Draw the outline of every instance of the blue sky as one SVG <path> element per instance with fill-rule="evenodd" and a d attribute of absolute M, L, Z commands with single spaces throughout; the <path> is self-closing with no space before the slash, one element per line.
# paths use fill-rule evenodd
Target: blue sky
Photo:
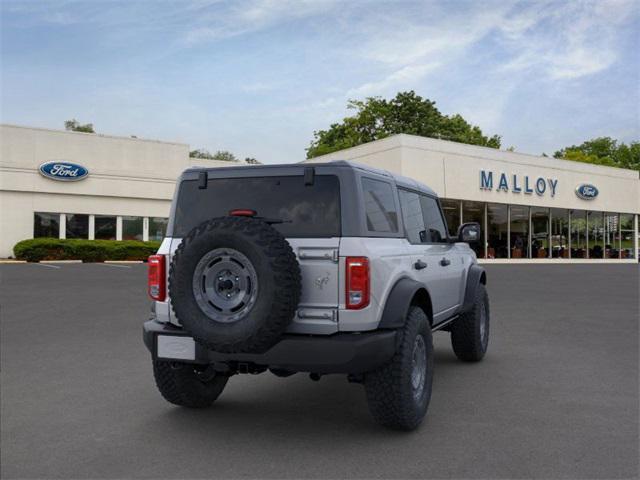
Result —
<path fill-rule="evenodd" d="M 391 97 L 398 91 L 411 89 L 435 102 L 444 114 L 459 113 L 489 134 L 501 134 L 504 148 L 514 146 L 517 151 L 538 154 L 604 134 L 625 141 L 640 140 L 640 1 L 553 2 L 466 1 L 418 2 L 269 0 L 236 1 L 1 1 L 2 79 L 2 122 L 62 129 L 64 120 L 72 118 L 93 123 L 99 133 L 178 141 L 200 148 L 230 150 L 240 157 L 253 156 L 266 163 L 302 161 L 314 130 L 323 129 L 347 115 L 346 100 L 376 95 Z"/>

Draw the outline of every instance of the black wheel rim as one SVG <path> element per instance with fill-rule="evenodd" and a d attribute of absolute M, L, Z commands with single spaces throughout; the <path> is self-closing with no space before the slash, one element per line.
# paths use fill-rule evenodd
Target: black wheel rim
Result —
<path fill-rule="evenodd" d="M 235 249 L 227 248 L 219 248 L 211 251 L 202 257 L 196 266 L 193 276 L 193 291 L 196 302 L 204 314 L 211 319 L 223 323 L 232 323 L 244 318 L 251 310 L 257 298 L 259 285 L 256 271 L 251 262 L 245 255 Z"/>
<path fill-rule="evenodd" d="M 414 398 L 417 402 L 421 400 L 424 391 L 427 372 L 426 345 L 422 335 L 417 335 L 415 339 L 412 354 L 411 386 Z"/>
<path fill-rule="evenodd" d="M 487 321 L 486 306 L 484 302 L 480 306 L 480 312 L 479 327 L 480 339 L 483 349 L 485 349 L 488 341 L 488 328 Z"/>

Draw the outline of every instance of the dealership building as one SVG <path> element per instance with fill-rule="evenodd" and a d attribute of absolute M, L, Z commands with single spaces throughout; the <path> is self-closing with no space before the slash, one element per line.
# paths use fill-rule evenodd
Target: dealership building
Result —
<path fill-rule="evenodd" d="M 188 145 L 161 141 L 5 125 L 0 125 L 0 259 L 12 256 L 13 247 L 18 241 L 35 237 L 56 237 L 60 238 L 161 240 L 165 231 L 176 180 L 184 169 L 196 165 L 207 167 L 228 166 L 229 162 L 190 158 Z"/>
<path fill-rule="evenodd" d="M 323 162 L 341 159 L 350 160 L 394 172 L 427 184 L 439 195 L 451 234 L 454 235 L 462 222 L 478 222 L 482 227 L 482 241 L 473 246 L 477 256 L 487 262 L 637 262 L 638 248 L 638 214 L 640 210 L 640 177 L 638 171 L 608 167 L 524 154 L 410 135 L 401 134 L 315 158 L 308 162 Z"/>
<path fill-rule="evenodd" d="M 473 246 L 479 258 L 487 262 L 638 262 L 638 215 L 640 211 L 640 172 L 517 153 L 409 135 L 395 135 L 384 139 L 312 159 L 309 163 L 336 160 L 351 160 L 411 177 L 430 186 L 441 197 L 443 210 L 453 235 L 462 222 L 480 222 L 483 234 L 482 241 Z M 164 236 L 176 179 L 184 169 L 192 166 L 213 167 L 228 166 L 229 162 L 190 158 L 188 144 L 4 125 L 0 125 L 0 258 L 11 257 L 15 242 L 34 237 L 159 240 Z"/>

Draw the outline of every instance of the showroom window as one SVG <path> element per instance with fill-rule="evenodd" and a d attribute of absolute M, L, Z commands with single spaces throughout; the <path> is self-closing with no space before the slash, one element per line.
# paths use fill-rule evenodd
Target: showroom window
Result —
<path fill-rule="evenodd" d="M 570 234 L 571 240 L 571 258 L 587 258 L 587 221 L 586 212 L 581 210 L 573 210 L 571 213 Z"/>
<path fill-rule="evenodd" d="M 476 222 L 480 224 L 481 228 L 481 239 L 484 238 L 484 233 L 485 225 L 484 216 L 485 204 L 480 202 L 463 201 L 462 223 Z M 484 248 L 484 244 L 483 240 L 478 242 L 474 242 L 470 244 L 471 247 L 475 252 L 478 258 L 485 258 Z"/>
<path fill-rule="evenodd" d="M 168 223 L 168 219 L 159 217 L 150 217 L 149 220 L 148 232 L 149 236 L 149 240 L 161 241 L 165 235 Z"/>
<path fill-rule="evenodd" d="M 605 258 L 610 259 L 620 259 L 620 233 L 619 229 L 620 227 L 618 214 L 612 213 L 604 213 L 604 234 Z"/>
<path fill-rule="evenodd" d="M 122 219 L 122 240 L 143 240 L 143 217 L 123 216 Z"/>
<path fill-rule="evenodd" d="M 565 209 L 551 209 L 551 254 L 552 258 L 569 258 L 569 211 Z"/>
<path fill-rule="evenodd" d="M 117 230 L 117 217 L 113 216 L 95 215 L 95 239 L 112 240 L 116 240 Z"/>
<path fill-rule="evenodd" d="M 549 242 L 549 208 L 531 207 L 531 227 L 532 231 L 531 238 L 531 258 L 538 259 L 548 258 L 550 249 Z"/>
<path fill-rule="evenodd" d="M 52 213 L 34 212 L 34 238 L 47 237 L 59 238 L 60 229 L 59 226 L 60 214 L 56 213 Z"/>
<path fill-rule="evenodd" d="M 65 235 L 67 239 L 77 238 L 78 239 L 89 239 L 89 215 L 85 214 L 66 214 Z"/>
<path fill-rule="evenodd" d="M 460 201 L 456 200 L 451 200 L 445 199 L 440 201 L 447 225 L 450 237 L 456 237 L 458 229 L 461 223 L 460 214 Z"/>
<path fill-rule="evenodd" d="M 636 253 L 634 250 L 634 214 L 620 214 L 621 246 L 621 253 L 622 257 L 627 259 L 636 258 Z"/>
<path fill-rule="evenodd" d="M 510 258 L 516 259 L 529 257 L 529 207 L 515 205 L 510 207 L 510 217 L 511 221 L 510 226 Z"/>
<path fill-rule="evenodd" d="M 596 259 L 600 259 L 604 258 L 604 233 L 603 212 L 588 212 L 588 234 L 587 238 L 589 255 L 588 258 Z"/>
<path fill-rule="evenodd" d="M 397 216 L 396 208 L 391 184 L 385 182 L 367 178 L 363 178 L 362 183 L 365 206 L 366 221 L 368 230 L 372 232 L 379 232 L 392 233 L 398 231 Z"/>
<path fill-rule="evenodd" d="M 487 204 L 487 258 L 508 258 L 508 206 L 504 204 Z"/>

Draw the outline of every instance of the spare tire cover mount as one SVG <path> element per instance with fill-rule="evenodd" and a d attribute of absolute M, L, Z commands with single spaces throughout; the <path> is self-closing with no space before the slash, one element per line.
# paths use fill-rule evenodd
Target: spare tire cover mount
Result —
<path fill-rule="evenodd" d="M 193 291 L 196 302 L 204 314 L 213 320 L 224 323 L 238 321 L 250 312 L 257 298 L 259 285 L 257 273 L 251 262 L 243 253 L 231 248 L 216 248 L 203 256 L 196 266 L 193 276 Z"/>

